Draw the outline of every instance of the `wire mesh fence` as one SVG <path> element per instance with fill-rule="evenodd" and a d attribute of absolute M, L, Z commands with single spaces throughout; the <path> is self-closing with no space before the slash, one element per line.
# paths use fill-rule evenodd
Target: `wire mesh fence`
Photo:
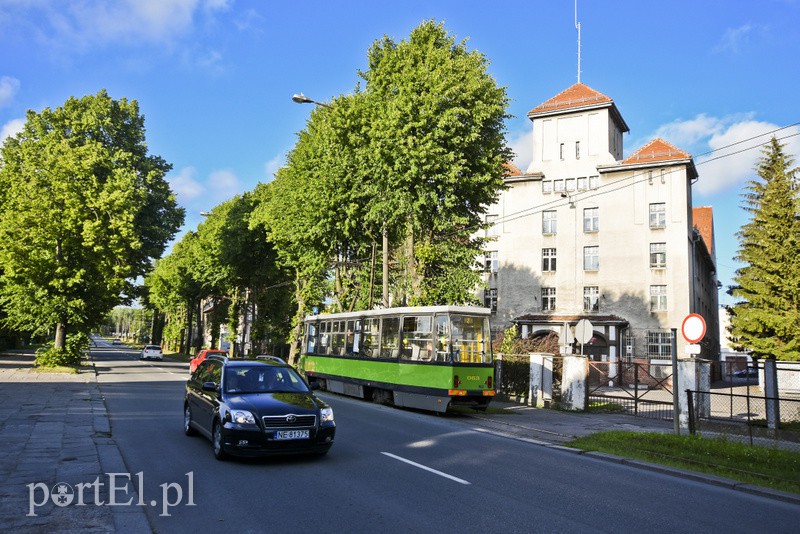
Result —
<path fill-rule="evenodd" d="M 786 397 L 771 397 L 732 393 L 721 391 L 687 391 L 689 402 L 689 420 L 690 432 L 733 439 L 753 445 L 771 446 L 800 451 L 800 398 Z"/>

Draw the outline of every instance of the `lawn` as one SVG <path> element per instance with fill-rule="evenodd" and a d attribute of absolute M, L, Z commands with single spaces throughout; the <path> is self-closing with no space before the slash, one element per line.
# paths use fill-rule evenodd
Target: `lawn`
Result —
<path fill-rule="evenodd" d="M 573 440 L 565 445 L 587 451 L 597 451 L 705 473 L 742 482 L 800 494 L 800 453 L 791 451 L 749 445 L 741 443 L 692 435 L 680 436 L 671 434 L 612 431 L 599 433 Z"/>

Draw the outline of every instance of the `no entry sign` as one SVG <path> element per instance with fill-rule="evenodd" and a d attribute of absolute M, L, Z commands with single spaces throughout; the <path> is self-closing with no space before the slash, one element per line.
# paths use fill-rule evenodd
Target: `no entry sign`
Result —
<path fill-rule="evenodd" d="M 694 313 L 686 316 L 682 324 L 682 335 L 688 343 L 698 343 L 705 336 L 706 330 L 706 323 L 703 317 L 698 314 Z"/>

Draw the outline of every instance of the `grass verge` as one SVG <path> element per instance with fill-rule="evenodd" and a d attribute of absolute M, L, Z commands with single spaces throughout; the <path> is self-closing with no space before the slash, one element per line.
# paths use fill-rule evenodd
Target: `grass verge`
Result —
<path fill-rule="evenodd" d="M 796 452 L 749 445 L 720 439 L 705 438 L 697 435 L 679 436 L 671 434 L 611 431 L 593 434 L 564 444 L 585 451 L 597 451 L 704 473 L 783 491 L 800 494 L 800 453 Z"/>
<path fill-rule="evenodd" d="M 68 366 L 38 366 L 31 369 L 33 372 L 50 374 L 51 373 L 78 374 L 82 371 L 78 367 Z"/>

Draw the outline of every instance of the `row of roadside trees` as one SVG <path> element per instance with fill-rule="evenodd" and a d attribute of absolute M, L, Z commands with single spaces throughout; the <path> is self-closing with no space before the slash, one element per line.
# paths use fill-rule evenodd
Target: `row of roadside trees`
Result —
<path fill-rule="evenodd" d="M 198 303 L 208 298 L 222 313 L 211 319 L 212 339 L 218 322 L 226 321 L 235 333 L 241 313 L 250 314 L 261 336 L 282 335 L 296 346 L 301 318 L 314 308 L 341 311 L 367 309 L 383 303 L 382 286 L 387 285 L 390 306 L 472 302 L 481 277 L 475 266 L 484 243 L 478 232 L 485 226 L 485 209 L 495 201 L 503 185 L 504 164 L 512 158 L 503 133 L 508 98 L 487 71 L 488 59 L 448 33 L 441 24 L 428 20 L 412 31 L 407 40 L 379 39 L 368 51 L 368 70 L 359 73 L 364 83 L 312 111 L 310 119 L 274 180 L 215 208 L 195 232 L 188 233 L 147 279 L 148 304 L 181 319 L 187 345 L 197 322 L 203 316 Z"/>

